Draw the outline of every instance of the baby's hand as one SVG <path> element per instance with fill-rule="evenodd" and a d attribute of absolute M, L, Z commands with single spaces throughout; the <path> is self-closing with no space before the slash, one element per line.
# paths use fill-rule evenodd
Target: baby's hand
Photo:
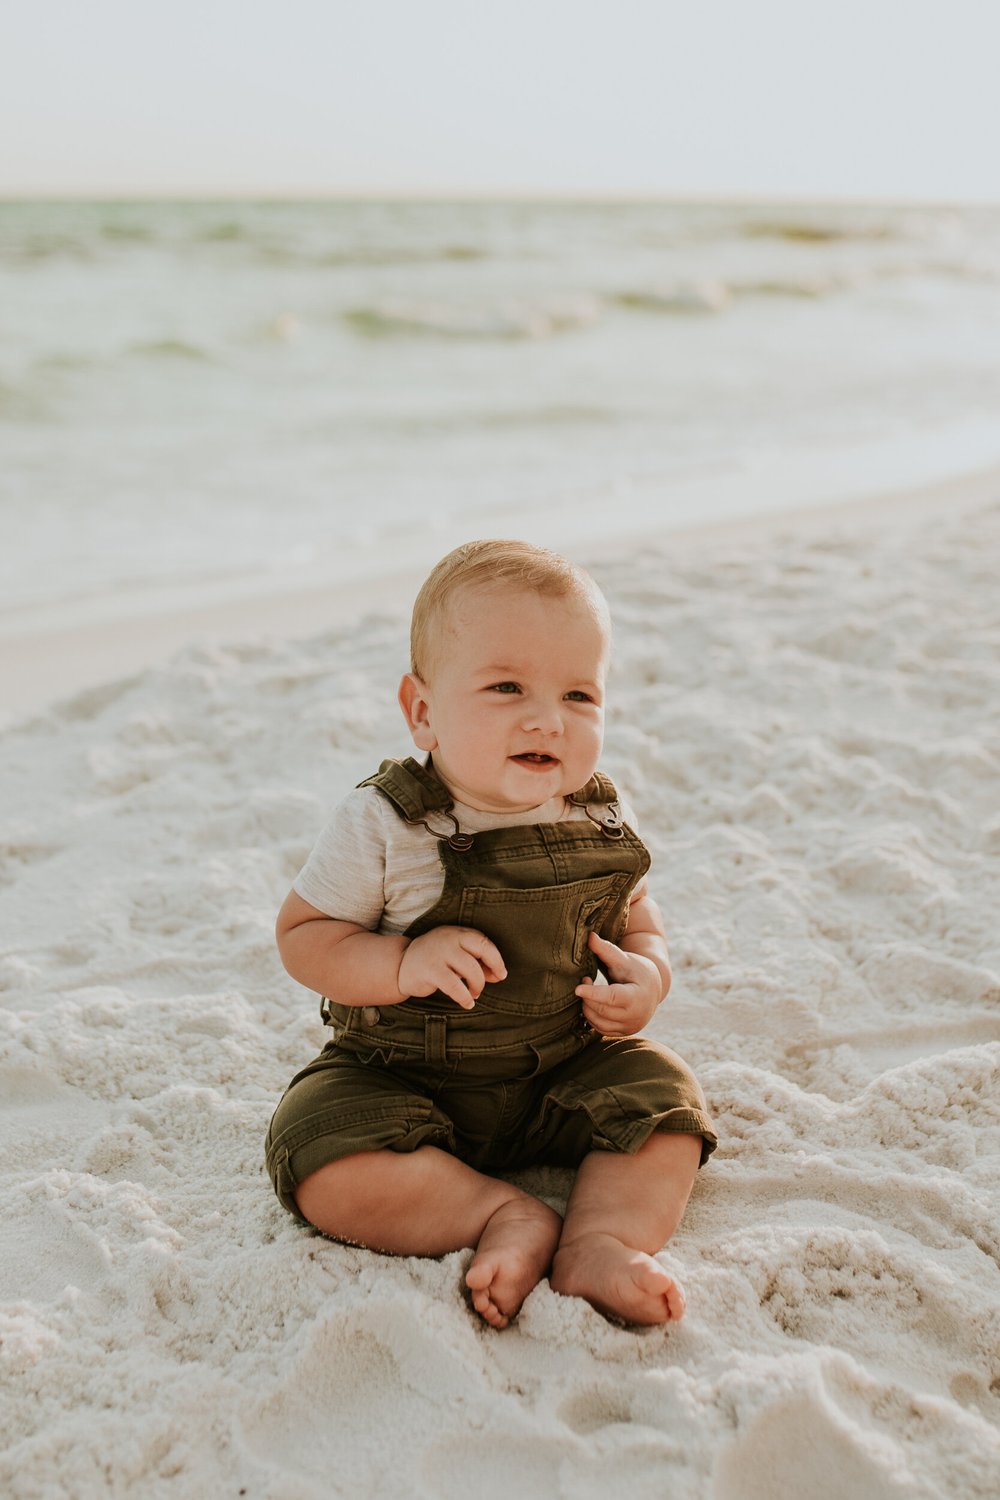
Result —
<path fill-rule="evenodd" d="M 456 926 L 444 926 L 432 930 L 412 940 L 406 949 L 399 967 L 397 983 L 403 996 L 422 997 L 441 991 L 463 1008 L 472 1009 L 486 982 L 499 982 L 507 977 L 506 967 L 496 946 L 482 933 L 474 929 Z"/>
<path fill-rule="evenodd" d="M 653 961 L 639 954 L 629 953 L 591 932 L 588 945 L 609 971 L 610 984 L 599 984 L 588 981 L 577 986 L 575 993 L 583 1002 L 583 1016 L 603 1036 L 630 1036 L 642 1029 L 654 1014 L 663 996 L 663 982 L 659 971 Z"/>

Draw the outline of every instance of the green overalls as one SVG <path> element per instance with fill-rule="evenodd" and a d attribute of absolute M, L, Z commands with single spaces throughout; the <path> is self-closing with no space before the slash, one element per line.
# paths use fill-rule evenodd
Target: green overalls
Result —
<path fill-rule="evenodd" d="M 267 1139 L 267 1166 L 280 1201 L 299 1218 L 293 1194 L 305 1177 L 330 1161 L 382 1147 L 406 1152 L 431 1143 L 483 1170 L 508 1170 L 539 1161 L 575 1166 L 592 1149 L 635 1152 L 655 1128 L 702 1135 L 704 1161 L 718 1143 L 700 1087 L 682 1058 L 644 1037 L 602 1038 L 585 1022 L 575 987 L 597 973 L 597 961 L 587 944 L 590 931 L 619 943 L 627 925 L 630 895 L 650 866 L 648 851 L 622 819 L 612 783 L 598 772 L 572 800 L 586 807 L 587 819 L 463 833 L 452 814 L 451 794 L 429 769 L 411 759 L 385 762 L 363 785 L 375 787 L 406 822 L 422 825 L 437 843 L 445 882 L 439 901 L 406 929 L 410 938 L 442 925 L 472 926 L 494 941 L 508 968 L 505 981 L 487 985 L 470 1012 L 440 993 L 390 1006 L 346 1006 L 324 1000 L 321 1012 L 335 1034 L 317 1059 L 294 1078 L 273 1116 Z"/>

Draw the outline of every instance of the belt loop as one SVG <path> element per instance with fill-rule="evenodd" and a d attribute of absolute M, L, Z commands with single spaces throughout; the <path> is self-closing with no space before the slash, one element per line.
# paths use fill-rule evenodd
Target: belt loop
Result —
<path fill-rule="evenodd" d="M 429 1066 L 443 1067 L 447 1061 L 446 1037 L 447 1025 L 447 1017 L 443 1015 L 427 1015 L 425 1019 L 425 1061 Z"/>

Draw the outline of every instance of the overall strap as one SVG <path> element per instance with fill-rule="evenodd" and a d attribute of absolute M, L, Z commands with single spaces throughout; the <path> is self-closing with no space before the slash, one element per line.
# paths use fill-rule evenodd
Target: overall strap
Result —
<path fill-rule="evenodd" d="M 584 808 L 591 821 L 597 824 L 606 838 L 616 840 L 624 838 L 624 823 L 616 789 L 610 779 L 596 771 L 585 787 L 570 795 L 571 802 Z"/>
<path fill-rule="evenodd" d="M 419 764 L 413 757 L 402 760 L 384 759 L 377 774 L 360 783 L 359 787 L 372 786 L 385 796 L 399 816 L 409 824 L 419 824 L 436 838 L 445 841 L 458 852 L 465 852 L 473 846 L 473 836 L 462 832 L 453 811 L 453 799 L 444 784 L 434 775 L 432 770 Z M 427 821 L 428 814 L 441 813 L 452 825 L 450 832 L 442 832 Z"/>
<path fill-rule="evenodd" d="M 359 787 L 373 786 L 384 795 L 405 822 L 421 822 L 431 812 L 448 812 L 453 804 L 450 792 L 436 776 L 412 757 L 402 760 L 384 759 L 378 772 L 359 783 Z"/>
<path fill-rule="evenodd" d="M 599 771 L 595 771 L 589 782 L 578 791 L 572 794 L 570 800 L 577 802 L 582 805 L 591 804 L 609 804 L 618 801 L 618 794 L 612 780 Z"/>

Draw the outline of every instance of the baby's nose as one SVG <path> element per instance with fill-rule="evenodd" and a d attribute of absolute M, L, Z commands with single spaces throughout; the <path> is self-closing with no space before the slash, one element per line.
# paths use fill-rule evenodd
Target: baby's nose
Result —
<path fill-rule="evenodd" d="M 537 702 L 527 704 L 522 722 L 524 729 L 549 734 L 554 734 L 562 732 L 563 722 L 562 705 Z"/>

